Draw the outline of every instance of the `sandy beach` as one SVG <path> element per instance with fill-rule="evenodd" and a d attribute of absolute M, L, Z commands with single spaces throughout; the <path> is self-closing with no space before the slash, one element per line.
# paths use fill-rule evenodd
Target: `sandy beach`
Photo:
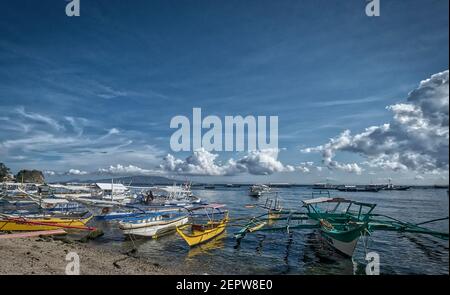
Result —
<path fill-rule="evenodd" d="M 178 274 L 163 267 L 144 258 L 134 256 L 134 253 L 120 253 L 86 244 L 70 240 L 63 238 L 39 237 L 36 238 L 4 239 L 0 240 L 0 262 L 0 275 L 34 275 L 65 275 L 66 265 L 70 262 L 65 260 L 66 256 L 69 252 L 76 252 L 80 258 L 80 275 L 122 275 L 126 274 L 135 275 L 147 275 Z"/>

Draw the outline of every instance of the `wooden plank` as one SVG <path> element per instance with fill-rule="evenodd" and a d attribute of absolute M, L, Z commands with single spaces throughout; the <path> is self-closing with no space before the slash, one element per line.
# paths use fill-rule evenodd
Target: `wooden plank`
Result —
<path fill-rule="evenodd" d="M 22 238 L 35 237 L 39 236 L 56 235 L 62 235 L 68 233 L 62 229 L 55 229 L 57 230 L 39 231 L 27 232 L 23 233 L 7 234 L 0 235 L 0 239 L 5 239 Z"/>

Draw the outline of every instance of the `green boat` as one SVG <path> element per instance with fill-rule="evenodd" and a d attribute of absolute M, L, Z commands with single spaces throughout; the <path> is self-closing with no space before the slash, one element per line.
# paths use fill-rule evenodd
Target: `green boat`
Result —
<path fill-rule="evenodd" d="M 376 206 L 375 204 L 356 202 L 340 198 L 329 198 L 322 197 L 303 201 L 304 206 L 307 211 L 306 215 L 311 219 L 317 221 L 322 235 L 327 243 L 343 255 L 352 257 L 358 241 L 360 237 L 368 234 L 368 226 L 370 218 L 370 214 Z"/>
<path fill-rule="evenodd" d="M 423 225 L 437 221 L 448 220 L 450 217 L 439 218 L 415 224 L 398 220 L 392 217 L 381 214 L 376 214 L 372 213 L 377 204 L 359 202 L 341 198 L 333 198 L 328 195 L 327 197 L 322 197 L 314 198 L 302 201 L 304 211 L 285 209 L 277 213 L 279 217 L 272 219 L 279 222 L 285 221 L 285 225 L 268 226 L 267 222 L 263 225 L 262 221 L 267 219 L 267 213 L 253 218 L 243 227 L 236 233 L 235 238 L 239 240 L 244 238 L 246 234 L 259 231 L 265 231 L 284 230 L 289 231 L 293 229 L 315 229 L 319 230 L 324 240 L 338 252 L 347 257 L 352 257 L 360 238 L 368 236 L 374 231 L 395 231 L 429 235 L 448 240 L 449 232 L 439 232 L 423 227 Z"/>

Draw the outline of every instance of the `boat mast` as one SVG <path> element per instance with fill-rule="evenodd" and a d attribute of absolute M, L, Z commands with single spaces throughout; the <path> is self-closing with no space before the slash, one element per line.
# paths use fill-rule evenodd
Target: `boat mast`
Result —
<path fill-rule="evenodd" d="M 113 186 L 113 179 L 112 177 L 111 186 L 111 201 L 115 200 L 113 198 L 113 191 L 114 193 Z"/>

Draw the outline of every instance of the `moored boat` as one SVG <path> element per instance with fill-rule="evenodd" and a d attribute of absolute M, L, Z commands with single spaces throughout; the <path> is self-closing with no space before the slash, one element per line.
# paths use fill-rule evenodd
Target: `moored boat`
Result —
<path fill-rule="evenodd" d="M 177 226 L 181 226 L 187 223 L 189 219 L 187 214 L 184 212 L 178 211 L 158 212 L 148 213 L 137 216 L 124 218 L 119 222 L 119 226 L 123 231 L 124 235 L 129 235 L 151 237 L 156 238 L 161 235 L 168 232 L 175 230 Z"/>
<path fill-rule="evenodd" d="M 401 221 L 395 218 L 382 214 L 378 214 L 372 213 L 377 204 L 360 202 L 337 197 L 330 197 L 329 193 L 324 197 L 314 197 L 315 193 L 313 193 L 313 198 L 303 200 L 303 210 L 281 210 L 275 224 L 264 224 L 271 212 L 250 219 L 248 223 L 241 228 L 235 235 L 238 243 L 249 233 L 260 231 L 269 231 L 282 230 L 288 232 L 294 230 L 318 230 L 324 241 L 337 251 L 347 257 L 352 257 L 356 247 L 360 238 L 366 239 L 373 231 L 385 231 L 407 233 L 412 233 L 431 236 L 445 240 L 449 239 L 449 233 L 444 231 L 440 231 L 430 228 L 424 227 L 424 225 L 443 221 L 448 221 L 449 217 L 437 218 L 416 223 Z M 285 225 L 279 226 L 280 221 L 285 221 Z"/>
<path fill-rule="evenodd" d="M 191 224 L 187 224 L 176 228 L 178 233 L 186 242 L 191 247 L 192 247 L 208 241 L 218 236 L 225 230 L 228 220 L 228 211 L 223 211 L 220 209 L 226 205 L 218 204 L 211 204 L 193 209 L 192 212 L 202 209 L 206 211 L 205 214 L 200 214 L 190 213 L 193 220 Z"/>
<path fill-rule="evenodd" d="M 400 185 L 396 185 L 392 184 L 391 180 L 389 178 L 389 183 L 382 188 L 383 190 L 396 191 L 403 191 L 408 190 L 412 187 L 410 186 Z"/>
<path fill-rule="evenodd" d="M 0 231 L 41 231 L 52 230 L 61 228 L 84 229 L 89 230 L 90 228 L 86 225 L 92 217 L 92 213 L 86 212 L 84 214 L 74 215 L 49 216 L 41 215 L 28 215 L 24 216 L 5 214 L 0 214 Z"/>
<path fill-rule="evenodd" d="M 347 192 L 378 192 L 380 191 L 382 187 L 381 186 L 373 185 L 358 186 L 354 185 L 342 185 L 344 186 L 339 186 L 336 188 L 338 191 Z"/>

